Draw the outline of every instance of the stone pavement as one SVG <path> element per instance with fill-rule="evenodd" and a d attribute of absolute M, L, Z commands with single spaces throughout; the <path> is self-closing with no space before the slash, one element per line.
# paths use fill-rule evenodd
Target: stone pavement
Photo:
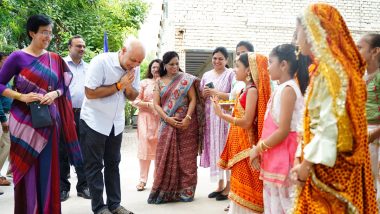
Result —
<path fill-rule="evenodd" d="M 157 205 L 151 205 L 146 203 L 152 184 L 152 180 L 153 168 L 151 168 L 146 191 L 137 192 L 135 186 L 137 185 L 139 176 L 139 163 L 136 157 L 137 151 L 137 147 L 136 130 L 128 130 L 123 134 L 122 152 L 121 150 L 122 158 L 120 166 L 122 205 L 136 214 L 216 214 L 225 214 L 224 209 L 228 203 L 227 201 L 218 202 L 213 199 L 208 199 L 207 196 L 216 187 L 216 183 L 211 183 L 209 177 L 209 169 L 198 168 L 198 184 L 194 201 L 190 203 L 184 203 L 182 202 Z M 72 166 L 71 175 L 71 188 L 69 200 L 62 202 L 62 214 L 91 214 L 91 208 L 90 201 L 76 196 L 76 189 L 75 187 L 77 179 L 73 168 Z M 0 186 L 0 190 L 5 191 L 4 195 L 0 195 L 0 214 L 12 214 L 14 209 L 13 192 L 13 187 L 6 187 Z M 1 174 L 5 175 L 5 166 Z M 106 201 L 106 196 L 103 197 Z"/>

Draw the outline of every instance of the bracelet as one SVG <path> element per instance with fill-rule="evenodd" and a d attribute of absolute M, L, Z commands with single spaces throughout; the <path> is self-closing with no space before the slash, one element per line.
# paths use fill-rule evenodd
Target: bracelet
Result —
<path fill-rule="evenodd" d="M 236 126 L 236 122 L 237 118 L 235 116 L 233 120 L 233 125 Z"/>
<path fill-rule="evenodd" d="M 115 85 L 118 91 L 122 90 L 121 89 L 121 84 L 122 83 L 119 82 L 115 83 Z"/>
<path fill-rule="evenodd" d="M 262 151 L 262 152 L 266 152 L 268 149 L 273 148 L 266 145 L 264 140 L 259 140 L 258 145 Z M 264 147 L 265 145 L 265 149 Z"/>
<path fill-rule="evenodd" d="M 266 141 L 262 141 L 262 143 L 267 149 L 271 149 L 273 147 L 268 146 L 265 142 Z"/>
<path fill-rule="evenodd" d="M 17 92 L 16 91 L 16 96 L 15 94 L 14 99 L 19 100 L 20 100 L 20 99 L 22 95 L 21 93 Z"/>
<path fill-rule="evenodd" d="M 166 114 L 166 118 L 165 116 L 164 120 L 166 123 L 167 121 L 168 116 Z"/>
<path fill-rule="evenodd" d="M 149 102 L 147 102 L 147 106 L 149 109 Z"/>
<path fill-rule="evenodd" d="M 60 94 L 58 90 L 54 91 L 57 93 L 57 97 L 61 96 L 60 95 Z"/>
<path fill-rule="evenodd" d="M 265 150 L 266 151 L 265 149 L 264 151 L 263 144 L 262 143 L 258 143 L 260 144 L 258 145 L 261 151 L 262 154 Z"/>
<path fill-rule="evenodd" d="M 189 118 L 191 120 L 192 119 L 190 115 L 186 115 L 185 119 L 186 118 Z"/>

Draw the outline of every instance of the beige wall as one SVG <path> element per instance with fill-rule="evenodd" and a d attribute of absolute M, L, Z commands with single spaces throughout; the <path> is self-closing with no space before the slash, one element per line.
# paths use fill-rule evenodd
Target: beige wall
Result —
<path fill-rule="evenodd" d="M 186 49 L 200 49 L 211 50 L 218 46 L 224 46 L 232 52 L 235 48 L 236 44 L 241 40 L 248 40 L 252 42 L 255 47 L 255 51 L 267 55 L 273 47 L 279 44 L 291 42 L 296 22 L 296 18 L 303 8 L 313 1 L 301 0 L 188 0 L 166 0 L 166 13 L 163 13 L 162 26 L 160 33 L 159 51 L 158 55 L 161 56 L 165 51 L 172 50 L 179 51 L 181 59 L 184 59 Z M 380 32 L 380 0 L 342 0 L 336 1 L 328 0 L 324 2 L 330 3 L 338 8 L 344 17 L 355 40 L 359 38 L 362 34 L 369 32 Z M 184 60 L 181 60 L 181 66 L 184 67 Z"/>

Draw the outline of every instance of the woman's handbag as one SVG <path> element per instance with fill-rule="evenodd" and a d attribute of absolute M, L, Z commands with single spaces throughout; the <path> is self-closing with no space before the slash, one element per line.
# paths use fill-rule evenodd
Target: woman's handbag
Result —
<path fill-rule="evenodd" d="M 31 111 L 32 125 L 35 128 L 41 128 L 49 126 L 51 126 L 53 123 L 50 113 L 48 105 L 40 104 L 39 100 L 34 102 L 31 102 L 29 105 Z M 52 69 L 51 62 L 51 60 L 50 51 L 49 54 L 50 71 Z M 49 89 L 50 87 L 50 77 L 49 79 Z"/>
<path fill-rule="evenodd" d="M 35 128 L 40 128 L 50 126 L 52 125 L 52 120 L 49 109 L 49 106 L 47 105 L 40 104 L 39 101 L 37 101 L 29 104 L 29 105 L 31 112 L 32 122 L 32 126 Z"/>

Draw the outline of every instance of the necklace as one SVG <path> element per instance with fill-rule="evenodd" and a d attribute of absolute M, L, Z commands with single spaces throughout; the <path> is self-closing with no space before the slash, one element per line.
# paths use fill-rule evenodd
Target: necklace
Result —
<path fill-rule="evenodd" d="M 172 75 L 166 74 L 166 75 L 168 79 L 172 79 L 176 77 L 176 75 L 177 77 L 179 73 L 176 73 Z"/>

